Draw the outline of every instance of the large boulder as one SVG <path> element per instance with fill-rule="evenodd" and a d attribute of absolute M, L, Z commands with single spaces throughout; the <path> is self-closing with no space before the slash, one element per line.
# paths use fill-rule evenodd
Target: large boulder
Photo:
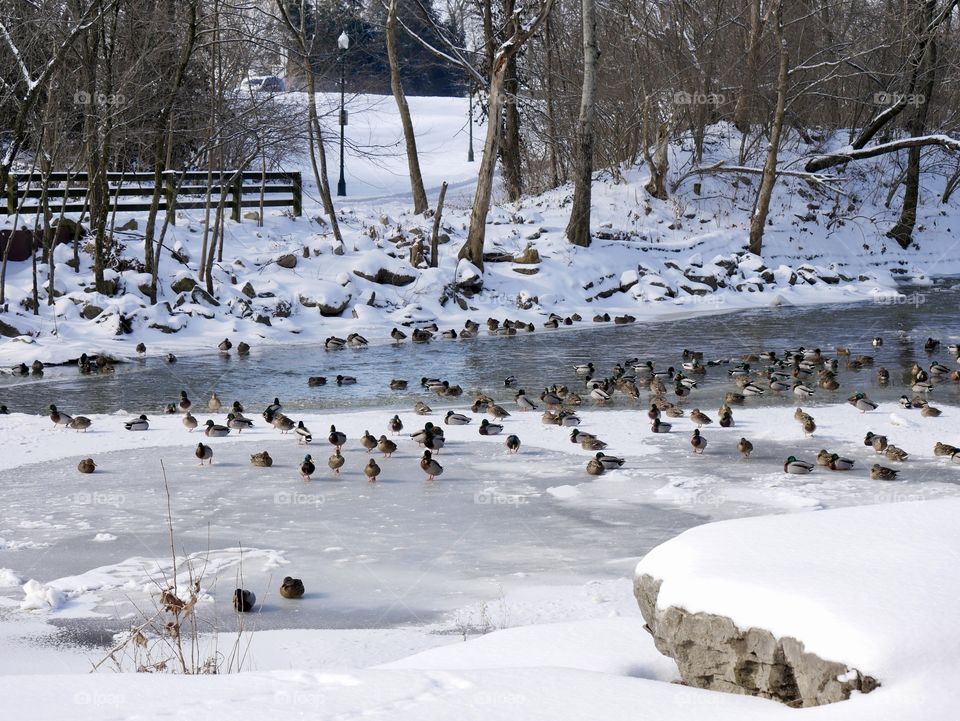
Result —
<path fill-rule="evenodd" d="M 675 606 L 658 608 L 657 601 L 662 581 L 647 574 L 640 574 L 635 578 L 634 593 L 647 627 L 659 651 L 675 660 L 684 683 L 700 688 L 769 698 L 796 707 L 815 706 L 847 699 L 853 691 L 868 693 L 879 685 L 875 679 L 841 662 L 824 659 L 805 651 L 803 642 L 788 636 L 779 638 L 762 628 L 739 629 L 729 617 L 701 612 L 693 613 Z"/>
<path fill-rule="evenodd" d="M 376 283 L 403 287 L 410 284 L 416 280 L 415 276 L 381 267 L 372 273 L 368 270 L 354 269 L 354 274 L 363 279 Z"/>

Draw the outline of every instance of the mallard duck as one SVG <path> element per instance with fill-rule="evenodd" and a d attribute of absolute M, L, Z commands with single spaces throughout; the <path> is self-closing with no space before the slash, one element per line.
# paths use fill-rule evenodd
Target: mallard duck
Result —
<path fill-rule="evenodd" d="M 804 421 L 802 425 L 805 436 L 813 435 L 817 427 L 815 422 L 813 418 L 808 416 Z"/>
<path fill-rule="evenodd" d="M 444 419 L 444 423 L 447 425 L 466 425 L 472 422 L 471 418 L 465 415 L 449 410 Z"/>
<path fill-rule="evenodd" d="M 276 413 L 269 418 L 268 421 L 283 434 L 285 434 L 294 429 L 296 425 L 292 419 L 281 413 Z"/>
<path fill-rule="evenodd" d="M 238 401 L 233 401 L 231 408 L 232 412 L 239 417 L 243 415 L 244 409 L 243 405 Z"/>
<path fill-rule="evenodd" d="M 79 415 L 74 417 L 67 423 L 67 427 L 76 431 L 86 431 L 92 424 L 91 418 Z"/>
<path fill-rule="evenodd" d="M 84 458 L 79 462 L 78 467 L 78 472 L 85 474 L 91 474 L 96 470 L 96 466 L 94 461 L 90 458 Z"/>
<path fill-rule="evenodd" d="M 601 452 L 597 452 L 595 459 L 599 461 L 603 466 L 605 470 L 611 470 L 619 468 L 623 466 L 625 462 L 624 458 L 607 455 Z"/>
<path fill-rule="evenodd" d="M 412 331 L 411 338 L 412 342 L 423 343 L 430 341 L 433 337 L 433 333 L 424 329 L 415 329 Z"/>
<path fill-rule="evenodd" d="M 604 465 L 595 457 L 589 459 L 586 466 L 586 470 L 589 475 L 598 476 L 602 475 L 606 469 Z"/>
<path fill-rule="evenodd" d="M 190 432 L 197 428 L 198 424 L 197 419 L 193 416 L 188 411 L 182 419 L 182 423 L 186 429 Z"/>
<path fill-rule="evenodd" d="M 146 353 L 146 348 L 145 343 L 142 342 L 138 343 L 135 349 L 138 354 L 142 356 Z"/>
<path fill-rule="evenodd" d="M 206 420 L 204 434 L 209 437 L 225 437 L 231 432 L 230 428 L 226 426 L 215 424 L 213 420 Z"/>
<path fill-rule="evenodd" d="M 0 404 L 0 415 L 9 415 L 9 411 L 6 405 L 4 404 Z"/>
<path fill-rule="evenodd" d="M 304 444 L 312 442 L 312 435 L 308 428 L 304 424 L 302 420 L 299 420 L 295 429 L 295 432 L 298 438 L 298 444 Z"/>
<path fill-rule="evenodd" d="M 356 384 L 358 380 L 352 376 L 340 375 L 339 373 L 336 377 L 336 382 L 338 386 Z"/>
<path fill-rule="evenodd" d="M 892 481 L 896 480 L 897 475 L 899 471 L 878 464 L 874 464 L 871 469 L 871 479 L 876 480 Z"/>
<path fill-rule="evenodd" d="M 521 443 L 519 436 L 511 434 L 512 435 L 508 435 L 505 441 L 505 445 L 508 451 L 514 453 L 518 453 Z"/>
<path fill-rule="evenodd" d="M 200 466 L 204 465 L 204 461 L 209 461 L 209 465 L 212 465 L 213 451 L 211 447 L 204 445 L 201 441 L 197 446 L 195 450 L 195 455 L 200 461 Z"/>
<path fill-rule="evenodd" d="M 220 400 L 215 392 L 213 392 L 207 404 L 210 411 L 215 413 L 220 411 L 222 405 Z"/>
<path fill-rule="evenodd" d="M 164 413 L 169 415 L 173 415 L 178 413 L 177 404 L 175 403 L 168 403 L 164 409 Z"/>
<path fill-rule="evenodd" d="M 821 466 L 828 467 L 832 458 L 834 454 L 833 454 L 825 449 L 821 449 L 818 453 L 816 459 L 816 463 Z"/>
<path fill-rule="evenodd" d="M 218 345 L 218 349 L 222 352 L 227 352 L 234 346 L 229 339 L 230 338 L 226 338 Z"/>
<path fill-rule="evenodd" d="M 335 447 L 335 448 L 338 453 L 346 442 L 347 438 L 346 434 L 337 430 L 335 425 L 331 425 L 328 438 L 328 442 Z"/>
<path fill-rule="evenodd" d="M 950 369 L 942 364 L 935 361 L 930 363 L 929 368 L 929 373 L 933 376 L 941 376 L 950 374 Z"/>
<path fill-rule="evenodd" d="M 305 591 L 304 585 L 301 579 L 293 578 L 288 576 L 283 579 L 280 588 L 280 595 L 285 598 L 290 599 L 299 599 L 304 595 Z"/>
<path fill-rule="evenodd" d="M 807 398 L 811 397 L 814 393 L 813 389 L 810 388 L 801 382 L 799 381 L 794 381 L 792 392 L 798 397 Z"/>
<path fill-rule="evenodd" d="M 724 428 L 734 427 L 734 423 L 733 416 L 731 412 L 726 412 L 721 415 L 719 421 L 719 425 Z"/>
<path fill-rule="evenodd" d="M 557 424 L 566 427 L 573 427 L 578 426 L 581 422 L 580 418 L 574 413 L 566 411 L 560 411 L 557 415 Z"/>
<path fill-rule="evenodd" d="M 647 412 L 648 418 L 652 420 L 659 419 L 661 415 L 661 410 L 654 404 L 652 404 Z"/>
<path fill-rule="evenodd" d="M 250 351 L 250 345 L 242 341 L 237 344 L 237 354 L 242 357 L 244 357 L 248 355 Z"/>
<path fill-rule="evenodd" d="M 752 382 L 748 382 L 741 386 L 742 395 L 747 396 L 761 396 L 765 393 L 764 389 Z"/>
<path fill-rule="evenodd" d="M 749 458 L 751 453 L 753 452 L 753 445 L 750 441 L 745 438 L 741 438 L 738 442 L 737 447 L 738 452 L 742 454 L 744 458 Z"/>
<path fill-rule="evenodd" d="M 398 415 L 394 415 L 388 422 L 388 430 L 393 433 L 398 435 L 403 429 L 403 424 Z"/>
<path fill-rule="evenodd" d="M 864 445 L 873 447 L 877 453 L 882 453 L 886 448 L 888 444 L 887 436 L 879 435 L 867 431 L 864 441 Z"/>
<path fill-rule="evenodd" d="M 346 340 L 349 347 L 359 349 L 367 347 L 369 345 L 369 341 L 363 336 L 357 333 L 350 333 Z"/>
<path fill-rule="evenodd" d="M 282 413 L 283 407 L 280 402 L 278 397 L 275 397 L 272 403 L 267 406 L 263 413 L 264 417 L 266 418 L 267 413 L 276 414 Z"/>
<path fill-rule="evenodd" d="M 389 384 L 389 388 L 392 390 L 406 390 L 408 387 L 408 381 L 403 379 L 392 379 Z"/>
<path fill-rule="evenodd" d="M 906 451 L 892 444 L 886 447 L 884 451 L 885 457 L 890 460 L 900 462 L 906 461 L 909 455 Z"/>
<path fill-rule="evenodd" d="M 407 335 L 395 327 L 390 331 L 390 337 L 398 344 L 407 338 Z"/>
<path fill-rule="evenodd" d="M 607 448 L 608 444 L 595 437 L 580 437 L 580 446 L 585 450 L 592 451 L 599 451 Z"/>
<path fill-rule="evenodd" d="M 145 431 L 149 429 L 149 421 L 146 415 L 141 414 L 140 416 L 124 423 L 126 430 L 131 431 Z"/>
<path fill-rule="evenodd" d="M 701 435 L 699 429 L 694 429 L 690 442 L 696 454 L 702 454 L 707 446 L 707 439 Z"/>
<path fill-rule="evenodd" d="M 502 419 L 510 416 L 511 414 L 507 411 L 503 407 L 496 404 L 488 405 L 487 413 L 497 419 Z"/>
<path fill-rule="evenodd" d="M 850 470 L 853 468 L 855 461 L 851 459 L 839 456 L 840 454 L 832 453 L 829 462 L 827 465 L 832 471 L 843 471 Z"/>
<path fill-rule="evenodd" d="M 597 405 L 602 405 L 608 401 L 609 401 L 611 397 L 609 393 L 598 387 L 592 389 L 590 393 L 590 397 L 594 400 Z"/>
<path fill-rule="evenodd" d="M 423 445 L 428 449 L 438 454 L 445 444 L 445 438 L 441 428 L 433 427 L 426 432 L 423 439 Z"/>
<path fill-rule="evenodd" d="M 502 432 L 503 426 L 499 424 L 490 423 L 487 419 L 482 419 L 479 429 L 479 434 L 485 436 L 496 435 Z"/>
<path fill-rule="evenodd" d="M 340 350 L 346 345 L 346 340 L 335 336 L 330 336 L 325 339 L 324 346 L 325 350 L 329 351 Z"/>
<path fill-rule="evenodd" d="M 68 426 L 73 419 L 71 416 L 58 410 L 56 405 L 49 405 L 49 416 L 55 427 L 60 425 L 64 426 Z"/>
<path fill-rule="evenodd" d="M 670 433 L 672 426 L 671 424 L 662 422 L 659 418 L 655 418 L 652 422 L 651 428 L 652 432 L 657 433 Z"/>
<path fill-rule="evenodd" d="M 443 468 L 434 458 L 433 460 L 430 450 L 425 450 L 420 461 L 420 467 L 428 476 L 427 480 L 432 481 L 437 476 L 441 475 L 443 472 Z"/>
<path fill-rule="evenodd" d="M 336 448 L 333 454 L 330 455 L 328 459 L 328 465 L 333 472 L 337 475 L 340 475 L 340 470 L 346 461 L 340 452 L 339 448 Z"/>
<path fill-rule="evenodd" d="M 940 442 L 936 442 L 934 449 L 934 455 L 939 457 L 952 456 L 960 452 L 960 448 L 952 445 Z"/>
<path fill-rule="evenodd" d="M 937 350 L 940 345 L 940 341 L 929 336 L 924 345 L 924 350 L 927 352 L 933 352 Z"/>
<path fill-rule="evenodd" d="M 444 380 L 436 391 L 440 395 L 446 397 L 460 397 L 463 392 L 461 385 L 451 385 L 448 381 Z"/>
<path fill-rule="evenodd" d="M 858 392 L 848 399 L 848 403 L 858 409 L 863 413 L 874 410 L 878 407 L 877 403 L 871 400 L 862 392 Z"/>
<path fill-rule="evenodd" d="M 790 455 L 784 463 L 784 472 L 790 474 L 807 474 L 813 471 L 814 465 L 806 461 L 799 460 L 794 456 Z"/>
<path fill-rule="evenodd" d="M 181 391 L 178 406 L 179 411 L 183 413 L 187 413 L 190 409 L 192 404 L 187 395 L 186 391 Z"/>
<path fill-rule="evenodd" d="M 304 456 L 303 461 L 300 466 L 300 473 L 302 478 L 307 481 L 311 480 L 311 477 L 316 470 L 315 465 L 312 460 L 312 456 L 308 454 Z"/>
<path fill-rule="evenodd" d="M 308 378 L 308 387 L 317 387 L 326 385 L 327 381 L 327 378 L 323 376 L 312 376 Z"/>
<path fill-rule="evenodd" d="M 728 405 L 741 405 L 745 402 L 746 398 L 744 394 L 732 392 L 727 392 L 724 397 L 724 403 Z"/>
<path fill-rule="evenodd" d="M 233 606 L 236 612 L 241 613 L 247 613 L 251 612 L 256 602 L 255 594 L 251 591 L 245 589 L 237 588 L 233 594 Z"/>
<path fill-rule="evenodd" d="M 253 427 L 253 421 L 242 416 L 238 417 L 236 413 L 231 412 L 227 414 L 227 420 L 226 424 L 228 428 L 236 430 L 240 433 L 245 429 L 249 429 Z"/>
<path fill-rule="evenodd" d="M 376 482 L 382 470 L 372 457 L 363 469 L 364 474 L 367 476 L 370 482 Z"/>
<path fill-rule="evenodd" d="M 421 401 L 417 401 L 414 407 L 414 412 L 419 415 L 429 415 L 432 411 L 431 407 L 425 403 Z"/>
<path fill-rule="evenodd" d="M 378 450 L 384 454 L 384 457 L 391 457 L 393 452 L 397 451 L 397 445 L 385 436 L 387 435 L 381 435 L 378 441 L 377 446 Z"/>
<path fill-rule="evenodd" d="M 369 454 L 373 449 L 377 447 L 377 439 L 366 429 L 360 439 L 361 445 L 366 449 Z"/>
<path fill-rule="evenodd" d="M 574 371 L 577 376 L 585 377 L 594 375 L 595 371 L 594 363 L 589 362 L 584 364 L 578 364 L 574 365 Z"/>
<path fill-rule="evenodd" d="M 273 459 L 266 450 L 255 454 L 251 455 L 251 464 L 258 467 L 271 467 L 273 464 Z"/>
<path fill-rule="evenodd" d="M 691 411 L 690 416 L 691 421 L 696 424 L 698 428 L 701 428 L 702 426 L 712 424 L 713 420 L 696 408 Z"/>
<path fill-rule="evenodd" d="M 924 417 L 938 417 L 942 414 L 941 410 L 935 407 L 928 405 L 924 405 L 921 411 L 921 415 Z"/>
<path fill-rule="evenodd" d="M 166 356 L 166 361 L 169 363 L 173 363 L 177 362 L 177 360 L 176 356 L 172 353 L 168 353 Z"/>
<path fill-rule="evenodd" d="M 524 390 L 520 389 L 517 393 L 515 398 L 515 402 L 520 411 L 524 412 L 533 410 L 537 410 L 538 406 L 527 397 Z"/>

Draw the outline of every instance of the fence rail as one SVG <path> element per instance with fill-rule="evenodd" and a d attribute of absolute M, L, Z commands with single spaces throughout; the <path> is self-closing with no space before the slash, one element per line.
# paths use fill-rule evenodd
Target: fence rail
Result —
<path fill-rule="evenodd" d="M 168 171 L 163 174 L 163 186 L 158 208 L 167 212 L 175 225 L 177 209 L 201 209 L 206 207 L 206 195 L 209 189 L 212 205 L 218 204 L 221 193 L 227 196 L 226 204 L 234 221 L 241 222 L 243 208 L 258 207 L 291 207 L 295 216 L 302 216 L 302 181 L 300 172 L 276 171 L 269 172 L 243 171 L 233 183 L 221 184 L 218 179 L 220 173 L 215 173 L 213 183 L 207 185 L 207 171 Z M 109 210 L 115 212 L 140 212 L 149 210 L 155 187 L 155 174 L 151 172 L 109 172 L 107 176 Z M 87 172 L 54 172 L 49 174 L 49 185 L 46 191 L 47 205 L 51 212 L 81 213 L 88 209 L 89 177 Z M 6 202 L 0 205 L 0 214 L 12 215 L 19 211 L 22 215 L 41 212 L 40 200 L 44 194 L 39 178 L 31 181 L 26 175 L 10 174 L 5 191 Z M 236 171 L 223 171 L 223 177 L 232 177 Z"/>

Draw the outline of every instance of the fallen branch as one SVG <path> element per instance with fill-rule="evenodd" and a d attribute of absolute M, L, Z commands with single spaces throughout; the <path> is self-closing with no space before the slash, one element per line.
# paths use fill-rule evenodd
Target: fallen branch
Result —
<path fill-rule="evenodd" d="M 813 173 L 852 161 L 866 159 L 910 148 L 938 145 L 952 151 L 960 150 L 960 141 L 945 135 L 930 135 L 924 136 L 907 138 L 860 149 L 849 147 L 837 152 L 817 156 L 808 161 L 805 167 L 807 172 Z"/>
<path fill-rule="evenodd" d="M 676 192 L 679 186 L 690 177 L 725 173 L 746 174 L 762 174 L 763 169 L 749 166 L 727 166 L 721 161 L 709 166 L 693 168 L 682 175 L 671 185 L 671 193 Z M 816 184 L 824 185 L 833 189 L 832 183 L 845 181 L 842 176 L 824 175 L 815 172 L 778 169 L 775 174 L 779 176 L 800 178 Z"/>

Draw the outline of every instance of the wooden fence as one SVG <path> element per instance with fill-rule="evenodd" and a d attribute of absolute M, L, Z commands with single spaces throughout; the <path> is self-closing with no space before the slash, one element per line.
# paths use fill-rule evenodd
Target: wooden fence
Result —
<path fill-rule="evenodd" d="M 226 205 L 234 221 L 241 222 L 243 207 L 291 207 L 295 216 L 302 215 L 302 181 L 300 172 L 277 171 L 273 172 L 245 171 L 237 176 L 236 182 L 221 186 L 215 173 L 213 184 L 209 186 L 212 207 L 216 207 L 222 192 L 227 194 Z M 163 174 L 163 189 L 158 208 L 168 212 L 175 225 L 176 209 L 203 209 L 206 204 L 205 197 L 208 191 L 206 171 L 169 171 Z M 140 212 L 150 210 L 156 175 L 151 172 L 122 173 L 110 171 L 107 175 L 109 194 L 109 209 L 114 212 Z M 48 209 L 56 215 L 64 205 L 66 213 L 81 213 L 87 210 L 88 176 L 86 172 L 53 172 L 49 176 L 50 185 L 46 192 Z M 6 202 L 0 205 L 0 214 L 14 215 L 18 210 L 22 214 L 38 213 L 43 192 L 38 174 L 29 184 L 27 176 L 10 174 L 5 192 Z M 232 177 L 236 171 L 224 171 L 224 177 Z"/>

